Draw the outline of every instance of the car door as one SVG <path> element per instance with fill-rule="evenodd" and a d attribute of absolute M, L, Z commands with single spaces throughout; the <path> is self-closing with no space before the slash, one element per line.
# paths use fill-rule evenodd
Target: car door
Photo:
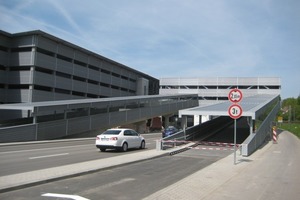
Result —
<path fill-rule="evenodd" d="M 139 135 L 136 131 L 132 130 L 131 131 L 132 139 L 134 147 L 140 147 L 141 143 L 141 141 Z"/>
<path fill-rule="evenodd" d="M 124 133 L 124 138 L 127 142 L 128 144 L 128 148 L 133 148 L 135 146 L 134 141 L 133 139 L 131 130 L 125 130 Z"/>

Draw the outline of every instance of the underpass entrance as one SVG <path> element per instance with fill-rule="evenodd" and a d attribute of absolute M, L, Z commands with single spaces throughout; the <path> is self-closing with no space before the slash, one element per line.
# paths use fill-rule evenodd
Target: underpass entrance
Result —
<path fill-rule="evenodd" d="M 206 145 L 221 143 L 231 144 L 234 143 L 234 120 L 228 116 L 228 109 L 232 103 L 226 101 L 222 103 L 201 107 L 197 107 L 179 111 L 179 116 L 181 119 L 183 131 L 179 132 L 168 138 L 164 138 L 163 143 L 173 142 L 176 144 L 180 144 L 188 142 L 194 142 L 197 144 L 207 142 Z M 279 107 L 279 95 L 254 95 L 256 96 L 245 97 L 241 103 L 240 103 L 243 108 L 243 115 L 236 121 L 237 123 L 236 143 L 241 145 L 241 152 L 243 156 L 247 156 L 254 152 L 268 137 L 271 130 L 270 123 L 274 120 Z M 212 120 L 206 122 L 196 126 L 191 127 L 187 127 L 187 116 L 194 116 L 197 115 L 199 116 L 204 115 L 209 115 Z"/>

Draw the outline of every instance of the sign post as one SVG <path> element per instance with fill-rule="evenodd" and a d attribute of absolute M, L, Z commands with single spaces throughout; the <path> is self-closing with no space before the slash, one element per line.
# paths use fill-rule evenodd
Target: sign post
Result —
<path fill-rule="evenodd" d="M 242 96 L 243 96 L 241 91 L 237 89 L 234 89 L 230 91 L 228 95 L 228 98 L 233 104 L 229 107 L 228 112 L 229 116 L 233 119 L 234 119 L 234 166 L 236 163 L 236 118 L 237 120 L 240 116 L 241 117 L 243 110 L 242 112 L 242 108 L 238 103 L 242 100 Z"/>

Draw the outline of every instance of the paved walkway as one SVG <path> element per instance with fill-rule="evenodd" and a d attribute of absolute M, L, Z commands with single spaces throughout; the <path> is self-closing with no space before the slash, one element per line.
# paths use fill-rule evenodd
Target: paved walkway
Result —
<path fill-rule="evenodd" d="M 279 136 L 278 144 L 274 144 L 270 142 L 250 156 L 248 157 L 243 157 L 237 154 L 237 164 L 234 166 L 233 154 L 230 155 L 195 173 L 149 196 L 145 199 L 149 200 L 156 199 L 172 200 L 179 199 L 200 200 L 198 199 L 213 200 L 221 200 L 228 199 L 235 200 L 269 199 L 276 200 L 287 199 L 291 200 L 300 198 L 300 140 L 288 132 L 283 131 Z M 0 177 L 0 192 L 1 192 L 58 179 L 72 176 L 111 167 L 139 161 L 156 157 L 162 156 L 173 151 L 181 151 L 182 148 L 165 151 L 149 150 L 146 155 L 145 152 L 141 152 L 81 163 L 23 173 Z"/>
<path fill-rule="evenodd" d="M 198 200 L 202 199 L 209 200 L 222 200 L 226 199 L 235 200 L 250 200 L 257 199 L 266 200 L 264 199 L 280 200 L 284 199 L 295 200 L 300 198 L 300 140 L 290 133 L 284 131 L 279 136 L 278 144 L 274 144 L 270 142 L 250 156 L 246 157 L 237 156 L 237 164 L 233 166 L 233 154 L 181 180 L 176 183 L 153 194 L 145 199 L 149 200 L 156 199 L 170 200 L 181 199 Z"/>

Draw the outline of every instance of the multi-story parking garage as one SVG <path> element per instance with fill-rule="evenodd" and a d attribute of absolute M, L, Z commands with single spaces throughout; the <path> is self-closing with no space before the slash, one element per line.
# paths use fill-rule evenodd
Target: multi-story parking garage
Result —
<path fill-rule="evenodd" d="M 190 96 L 157 97 L 159 90 L 159 81 L 155 78 L 80 47 L 41 31 L 34 31 L 12 34 L 0 31 L 0 102 L 1 106 L 0 129 L 1 141 L 15 141 L 49 139 L 78 134 L 98 129 L 102 129 L 127 123 L 137 123 L 139 128 L 141 121 L 146 124 L 146 119 L 156 116 L 176 112 L 180 109 L 196 106 L 195 99 Z M 152 95 L 149 97 L 143 97 L 139 95 Z M 134 100 L 130 100 L 132 96 L 137 96 Z M 148 110 L 143 109 L 146 105 Z M 175 98 L 175 101 L 168 101 Z"/>
<path fill-rule="evenodd" d="M 216 77 L 206 78 L 202 77 L 196 78 L 185 78 L 181 77 L 175 78 L 160 78 L 160 86 L 159 93 L 163 95 L 170 94 L 174 95 L 177 94 L 198 94 L 199 106 L 204 107 L 228 101 L 228 94 L 231 89 L 237 88 L 242 92 L 244 97 L 249 97 L 262 94 L 267 95 L 280 95 L 281 91 L 281 81 L 279 77 Z M 188 116 L 190 120 L 195 125 L 199 124 L 199 121 L 202 122 L 209 120 L 212 115 L 207 115 L 209 114 L 199 116 L 198 114 L 192 115 L 192 114 Z"/>
<path fill-rule="evenodd" d="M 12 34 L 0 31 L 0 103 L 11 103 L 34 102 L 77 99 L 94 98 L 130 96 L 143 95 L 153 95 L 158 94 L 159 81 L 155 78 L 92 52 L 46 33 L 41 31 L 34 31 Z M 8 118 L 27 116 L 27 113 L 11 112 L 5 114 L 1 114 L 1 117 Z"/>
<path fill-rule="evenodd" d="M 228 93 L 230 89 L 237 88 L 242 91 L 245 97 L 260 94 L 280 94 L 281 88 L 281 81 L 279 77 L 212 77 L 208 78 L 202 77 L 193 78 L 185 77 L 175 77 L 171 78 L 160 78 L 160 85 L 159 94 L 198 94 L 199 103 L 203 105 L 213 104 L 228 100 Z"/>

